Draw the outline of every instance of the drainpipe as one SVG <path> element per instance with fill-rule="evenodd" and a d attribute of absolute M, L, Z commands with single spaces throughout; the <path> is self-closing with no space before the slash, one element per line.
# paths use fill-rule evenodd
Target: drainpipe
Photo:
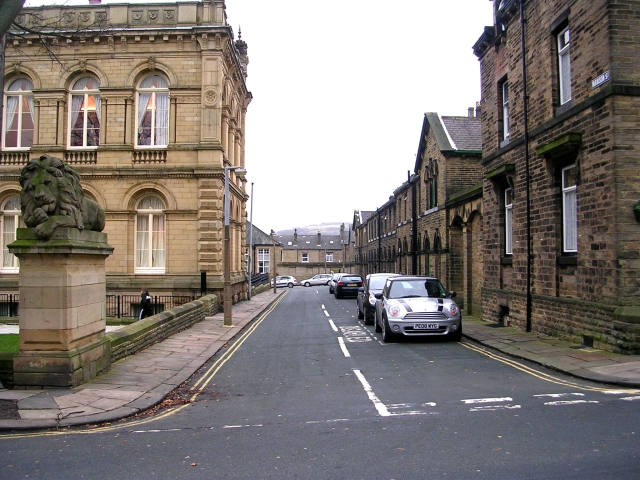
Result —
<path fill-rule="evenodd" d="M 378 246 L 378 250 L 377 255 L 378 265 L 377 272 L 381 272 L 382 271 L 381 264 L 381 234 L 382 236 L 381 227 L 381 220 L 380 215 L 379 208 L 376 209 L 377 215 L 377 224 Z"/>
<path fill-rule="evenodd" d="M 417 203 L 417 191 L 416 193 L 417 181 L 412 182 L 409 175 L 409 181 L 411 182 L 412 200 L 412 227 L 411 240 L 412 262 L 412 275 L 418 275 L 417 268 Z"/>
<path fill-rule="evenodd" d="M 521 39 L 522 51 L 523 92 L 523 100 L 524 114 L 523 118 L 524 124 L 524 144 L 525 166 L 526 200 L 526 223 L 527 245 L 527 261 L 526 282 L 527 286 L 526 303 L 526 331 L 531 333 L 532 327 L 532 305 L 531 282 L 531 266 L 533 257 L 531 251 L 531 217 L 530 194 L 530 176 L 529 153 L 528 111 L 527 75 L 526 62 L 526 53 L 525 28 L 526 22 L 524 12 L 524 4 L 525 0 L 520 0 Z"/>

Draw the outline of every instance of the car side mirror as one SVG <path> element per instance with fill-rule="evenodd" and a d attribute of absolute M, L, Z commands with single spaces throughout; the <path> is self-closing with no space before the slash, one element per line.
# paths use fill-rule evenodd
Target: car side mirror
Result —
<path fill-rule="evenodd" d="M 456 292 L 454 291 L 450 291 L 449 293 L 449 297 L 452 298 L 456 297 Z"/>
<path fill-rule="evenodd" d="M 381 299 L 383 298 L 383 294 L 381 293 L 375 293 L 374 295 L 376 299 Z"/>

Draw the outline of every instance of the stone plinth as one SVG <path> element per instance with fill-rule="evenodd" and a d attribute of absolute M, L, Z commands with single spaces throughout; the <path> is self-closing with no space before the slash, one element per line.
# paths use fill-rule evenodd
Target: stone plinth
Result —
<path fill-rule="evenodd" d="M 17 240 L 7 247 L 20 259 L 19 287 L 20 291 L 20 352 L 14 356 L 14 378 L 16 386 L 75 386 L 110 368 L 110 343 L 104 339 L 106 321 L 106 284 L 105 261 L 114 249 L 106 243 L 107 237 L 105 233 L 66 228 L 57 228 L 49 240 L 37 239 L 34 228 L 17 229 Z"/>

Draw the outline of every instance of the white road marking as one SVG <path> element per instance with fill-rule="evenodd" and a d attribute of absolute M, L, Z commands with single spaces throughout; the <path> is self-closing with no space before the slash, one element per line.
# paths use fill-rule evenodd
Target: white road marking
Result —
<path fill-rule="evenodd" d="M 620 400 L 631 401 L 635 401 L 640 400 L 640 396 L 634 396 L 630 397 L 624 397 L 620 398 Z"/>
<path fill-rule="evenodd" d="M 597 404 L 600 402 L 596 401 L 576 400 L 572 401 L 561 401 L 549 402 L 545 402 L 544 405 L 551 406 L 575 405 L 578 404 Z"/>
<path fill-rule="evenodd" d="M 350 353 L 348 351 L 344 342 L 344 340 L 342 337 L 338 337 L 338 341 L 341 349 L 343 352 L 344 356 L 348 358 L 350 357 Z"/>
<path fill-rule="evenodd" d="M 546 397 L 557 398 L 561 398 L 565 396 L 583 396 L 586 394 L 580 393 L 559 393 L 557 394 L 542 394 L 534 395 L 534 397 Z"/>
<path fill-rule="evenodd" d="M 484 406 L 474 407 L 470 409 L 470 412 L 487 411 L 505 410 L 510 409 L 519 409 L 522 407 L 519 405 L 496 405 L 494 406 Z"/>
<path fill-rule="evenodd" d="M 345 327 L 339 327 L 348 342 L 356 343 L 363 342 L 369 342 L 373 340 L 365 330 L 358 326 L 347 326 Z"/>
<path fill-rule="evenodd" d="M 370 385 L 362 374 L 359 370 L 354 370 L 355 374 L 360 381 L 363 387 L 369 398 L 373 403 L 380 416 L 389 416 L 391 415 L 386 407 L 378 398 L 373 391 Z"/>
<path fill-rule="evenodd" d="M 500 398 L 492 398 L 470 399 L 466 399 L 460 400 L 466 404 L 486 403 L 503 402 L 509 402 L 514 400 L 510 397 L 504 397 Z"/>
<path fill-rule="evenodd" d="M 329 318 L 329 323 L 331 326 L 334 332 L 338 332 L 338 329 L 334 322 L 330 319 Z"/>
<path fill-rule="evenodd" d="M 330 317 L 330 314 L 325 310 L 324 309 L 324 313 L 326 317 Z"/>

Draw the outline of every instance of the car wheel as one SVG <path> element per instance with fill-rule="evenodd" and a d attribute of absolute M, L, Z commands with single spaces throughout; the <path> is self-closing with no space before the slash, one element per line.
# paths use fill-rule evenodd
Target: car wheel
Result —
<path fill-rule="evenodd" d="M 335 297 L 336 299 L 340 299 L 341 297 L 337 290 L 335 290 Z"/>
<path fill-rule="evenodd" d="M 383 317 L 382 334 L 382 340 L 386 343 L 393 342 L 396 336 L 392 333 L 387 319 Z"/>
<path fill-rule="evenodd" d="M 377 320 L 377 316 L 375 314 L 374 317 L 374 329 L 376 333 L 380 333 L 381 332 L 381 328 Z"/>
<path fill-rule="evenodd" d="M 290 282 L 289 284 L 288 282 L 288 288 L 293 288 L 294 284 Z"/>
<path fill-rule="evenodd" d="M 371 321 L 373 320 L 370 314 L 368 314 L 368 311 L 365 307 L 364 315 L 363 313 L 364 323 L 366 325 L 368 325 L 374 322 Z"/>
<path fill-rule="evenodd" d="M 307 287 L 311 286 L 310 285 L 310 283 L 309 282 L 305 282 L 304 286 Z"/>
<path fill-rule="evenodd" d="M 357 301 L 357 306 L 358 314 L 357 318 L 361 320 L 362 319 L 364 318 L 365 320 L 365 325 L 366 323 L 366 314 L 367 313 L 363 314 L 359 306 L 359 304 Z"/>

